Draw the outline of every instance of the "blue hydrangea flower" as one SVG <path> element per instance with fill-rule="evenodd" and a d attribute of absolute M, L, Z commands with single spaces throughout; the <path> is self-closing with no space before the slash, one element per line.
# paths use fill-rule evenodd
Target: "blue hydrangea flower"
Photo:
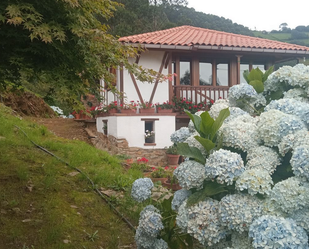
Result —
<path fill-rule="evenodd" d="M 243 172 L 239 177 L 236 182 L 236 186 L 235 184 L 236 189 L 242 191 L 246 189 L 248 190 L 248 194 L 253 195 L 258 194 L 256 193 L 263 194 L 269 194 L 271 190 L 271 186 L 273 185 L 273 182 L 271 177 L 268 171 L 267 171 L 263 169 L 255 168 L 253 169 L 248 169 Z"/>
<path fill-rule="evenodd" d="M 247 83 L 240 83 L 240 84 L 230 87 L 229 92 L 229 98 L 230 106 L 237 106 L 237 100 L 241 99 L 245 99 L 252 98 L 256 97 L 258 94 L 253 87 Z"/>
<path fill-rule="evenodd" d="M 241 194 L 235 194 L 233 195 L 227 195 L 222 198 L 219 204 L 219 208 L 218 212 L 221 223 L 229 229 L 241 233 L 248 230 L 250 226 L 254 219 L 262 215 L 262 209 L 261 202 L 257 197 Z"/>
<path fill-rule="evenodd" d="M 180 228 L 183 233 L 187 233 L 188 220 L 189 214 L 187 206 L 187 200 L 184 200 L 183 202 L 178 209 L 178 213 L 176 217 L 176 223 L 179 228 Z"/>
<path fill-rule="evenodd" d="M 182 203 L 190 196 L 192 192 L 188 190 L 184 189 L 179 189 L 181 190 L 177 190 L 174 194 L 172 202 L 172 210 L 177 211 Z"/>
<path fill-rule="evenodd" d="M 224 121 L 224 123 L 227 123 L 233 119 L 239 116 L 245 115 L 247 117 L 251 117 L 249 113 L 245 111 L 238 107 L 229 107 L 230 114 Z"/>
<path fill-rule="evenodd" d="M 299 178 L 295 177 L 291 177 L 287 179 L 282 181 L 275 184 L 270 194 L 271 200 L 275 201 L 278 206 L 283 211 L 287 213 L 292 213 L 297 210 L 301 209 L 309 205 L 309 192 L 308 183 L 304 182 Z"/>
<path fill-rule="evenodd" d="M 154 185 L 150 178 L 142 178 L 135 180 L 132 186 L 131 195 L 134 200 L 138 202 L 142 202 L 151 197 L 151 190 L 154 186 Z"/>
<path fill-rule="evenodd" d="M 220 150 L 213 152 L 206 161 L 205 168 L 205 174 L 207 178 L 211 179 L 215 178 L 217 182 L 221 184 L 226 183 L 229 185 L 232 185 L 234 180 L 243 173 L 244 169 L 245 170 L 243 161 L 240 155 L 236 153 L 232 152 L 228 150 L 220 149 Z"/>
<path fill-rule="evenodd" d="M 220 224 L 218 217 L 218 212 L 219 202 L 213 199 L 207 198 L 206 200 L 198 203 L 188 208 L 188 217 L 187 232 L 197 239 L 201 244 L 210 246 L 217 243 L 221 240 L 226 237 L 227 233 L 226 229 Z"/>
<path fill-rule="evenodd" d="M 158 241 L 157 237 L 162 229 L 164 228 L 162 221 L 162 217 L 159 213 L 159 210 L 153 206 L 149 205 L 144 208 L 140 214 L 139 223 L 139 224 L 136 231 L 135 238 L 136 243 L 138 248 L 143 249 L 165 249 L 169 248 L 165 246 L 168 245 L 162 241 Z"/>
<path fill-rule="evenodd" d="M 293 173 L 297 176 L 302 177 L 306 177 L 308 181 L 309 179 L 309 147 L 308 145 L 304 145 L 302 146 L 296 147 L 293 152 L 292 157 L 290 161 L 293 171 Z"/>
<path fill-rule="evenodd" d="M 180 186 L 184 189 L 188 190 L 192 188 L 195 188 L 200 189 L 203 185 L 203 184 L 205 177 L 205 172 L 204 165 L 195 161 L 190 160 L 182 162 L 174 171 L 173 174 L 177 179 L 179 183 Z"/>
<path fill-rule="evenodd" d="M 284 96 L 283 98 L 293 99 L 307 103 L 309 103 L 309 99 L 307 98 L 307 94 L 305 90 L 306 89 L 300 88 L 294 88 L 292 89 L 291 89 L 286 92 L 284 92 Z"/>
<path fill-rule="evenodd" d="M 254 248 L 278 248 L 301 249 L 308 249 L 308 237 L 304 229 L 296 225 L 295 221 L 291 219 L 273 216 L 265 215 L 256 219 L 251 225 L 249 231 L 249 235 L 253 240 L 253 244 Z"/>
<path fill-rule="evenodd" d="M 192 135 L 191 132 L 190 132 L 188 127 L 181 127 L 180 129 L 175 131 L 175 132 L 171 134 L 170 138 L 173 143 L 175 143 L 175 144 L 184 142 L 186 139 Z"/>

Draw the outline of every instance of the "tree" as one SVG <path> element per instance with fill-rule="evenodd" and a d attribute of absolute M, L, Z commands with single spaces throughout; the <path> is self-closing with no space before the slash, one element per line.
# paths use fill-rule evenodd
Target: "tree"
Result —
<path fill-rule="evenodd" d="M 39 0 L 22 0 L 18 1 L 2 0 L 0 4 L 0 87 L 6 88 L 10 85 L 17 86 L 28 84 L 33 89 L 42 85 L 48 88 L 47 92 L 53 92 L 61 95 L 64 100 L 74 105 L 81 94 L 86 92 L 91 88 L 97 87 L 97 80 L 103 78 L 107 81 L 111 81 L 114 77 L 108 69 L 122 64 L 142 80 L 152 80 L 153 70 L 147 76 L 146 71 L 136 65 L 131 65 L 126 58 L 137 56 L 137 50 L 121 44 L 111 35 L 107 34 L 107 27 L 98 20 L 108 20 L 119 4 L 111 1 L 93 0 L 52 0 L 47 2 Z"/>

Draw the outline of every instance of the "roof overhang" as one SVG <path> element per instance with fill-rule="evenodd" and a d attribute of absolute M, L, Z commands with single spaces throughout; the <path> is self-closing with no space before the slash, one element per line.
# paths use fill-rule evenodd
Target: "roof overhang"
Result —
<path fill-rule="evenodd" d="M 191 51 L 202 50 L 223 51 L 247 52 L 260 53 L 267 53 L 282 54 L 305 55 L 309 55 L 309 51 L 299 50 L 292 50 L 274 49 L 258 48 L 236 47 L 217 46 L 205 45 L 197 45 L 189 46 L 175 45 L 153 44 L 138 44 L 130 43 L 130 45 L 138 45 L 143 47 L 147 49 L 154 49 L 175 50 L 184 50 L 188 51 L 193 50 Z"/>

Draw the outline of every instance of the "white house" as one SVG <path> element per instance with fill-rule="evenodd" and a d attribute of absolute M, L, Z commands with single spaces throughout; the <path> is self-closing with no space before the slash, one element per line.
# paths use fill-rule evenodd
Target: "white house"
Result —
<path fill-rule="evenodd" d="M 134 100 L 139 102 L 160 103 L 168 100 L 172 101 L 173 97 L 189 99 L 197 103 L 213 100 L 220 98 L 226 98 L 230 87 L 243 81 L 242 75 L 243 71 L 258 67 L 265 69 L 279 62 L 294 60 L 301 61 L 309 55 L 309 48 L 307 47 L 259 38 L 188 26 L 182 26 L 165 30 L 129 36 L 120 38 L 119 41 L 131 45 L 142 45 L 146 50 L 136 58 L 131 58 L 132 62 L 157 71 L 162 74 L 169 75 L 175 74 L 174 76 L 162 83 L 156 82 L 152 84 L 140 82 L 124 68 L 119 67 L 116 71 L 116 86 L 118 90 L 124 93 L 128 101 Z M 130 146 L 142 148 L 163 148 L 171 144 L 168 136 L 184 123 L 188 122 L 188 116 L 174 113 L 168 114 L 153 113 L 149 114 L 127 114 L 117 113 L 104 117 L 97 117 L 97 130 L 102 132 L 104 124 L 107 124 L 108 134 L 118 138 L 125 138 Z M 145 130 L 155 130 L 155 141 L 151 143 L 146 142 L 144 136 Z M 106 104 L 112 101 L 122 101 L 109 92 L 104 92 Z"/>

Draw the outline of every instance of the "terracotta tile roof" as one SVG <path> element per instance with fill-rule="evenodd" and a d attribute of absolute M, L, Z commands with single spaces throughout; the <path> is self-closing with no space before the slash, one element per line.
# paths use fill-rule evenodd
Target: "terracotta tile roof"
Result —
<path fill-rule="evenodd" d="M 232 47 L 256 49 L 276 49 L 281 50 L 304 51 L 309 51 L 309 47 L 286 43 L 282 42 L 259 38 L 236 34 L 213 30 L 189 26 L 182 26 L 164 30 L 158 31 L 135 35 L 120 38 L 119 41 L 123 42 L 145 44 L 168 45 L 185 46 L 189 46 L 187 47 L 198 45 L 213 46 Z"/>

